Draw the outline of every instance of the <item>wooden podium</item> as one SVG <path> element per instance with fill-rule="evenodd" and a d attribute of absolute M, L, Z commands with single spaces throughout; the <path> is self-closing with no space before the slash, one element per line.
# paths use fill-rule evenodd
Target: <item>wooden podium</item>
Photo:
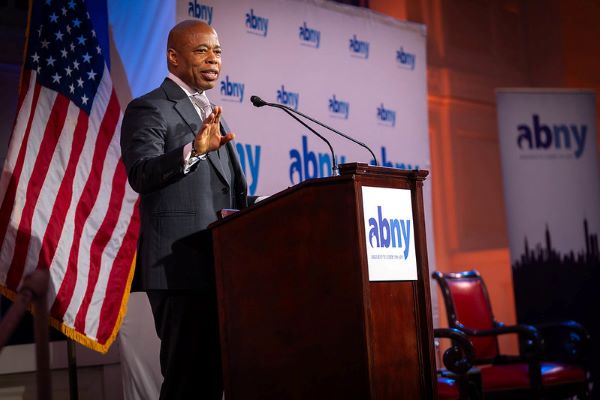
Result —
<path fill-rule="evenodd" d="M 226 400 L 267 399 L 346 399 L 437 399 L 428 269 L 422 195 L 422 183 L 428 171 L 405 171 L 354 163 L 340 166 L 340 176 L 306 181 L 211 225 L 219 311 L 225 394 Z M 369 282 L 361 190 L 362 186 L 411 189 L 418 281 Z"/>

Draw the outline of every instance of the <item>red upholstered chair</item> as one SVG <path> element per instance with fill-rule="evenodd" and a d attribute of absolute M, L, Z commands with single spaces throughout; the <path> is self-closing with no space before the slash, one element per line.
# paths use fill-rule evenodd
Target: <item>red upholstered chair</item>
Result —
<path fill-rule="evenodd" d="M 468 335 L 475 349 L 473 364 L 479 366 L 485 398 L 535 399 L 560 398 L 576 395 L 581 399 L 589 397 L 586 370 L 581 366 L 559 362 L 544 361 L 543 347 L 544 341 L 539 329 L 533 326 L 523 324 L 507 326 L 495 320 L 484 281 L 476 270 L 457 273 L 446 273 L 434 272 L 432 276 L 440 285 L 445 303 L 449 326 L 457 329 Z M 519 334 L 520 352 L 518 356 L 501 355 L 497 337 L 504 334 Z M 587 334 L 582 333 L 580 326 L 572 322 L 552 325 L 552 329 L 569 329 L 570 324 L 576 327 L 569 336 L 579 336 L 575 342 L 583 343 L 588 339 Z"/>
<path fill-rule="evenodd" d="M 445 338 L 452 339 L 452 345 L 445 350 L 443 356 L 443 363 L 445 368 L 438 370 L 438 399 L 443 400 L 473 400 L 481 398 L 480 393 L 480 383 L 478 380 L 478 373 L 473 381 L 467 374 L 472 368 L 472 361 L 474 354 L 473 346 L 467 336 L 463 333 L 455 329 L 449 328 L 439 328 L 434 330 L 434 336 L 437 338 Z"/>
<path fill-rule="evenodd" d="M 455 379 L 443 376 L 438 376 L 437 388 L 438 396 L 438 400 L 462 400 L 460 396 L 460 391 L 459 382 Z"/>

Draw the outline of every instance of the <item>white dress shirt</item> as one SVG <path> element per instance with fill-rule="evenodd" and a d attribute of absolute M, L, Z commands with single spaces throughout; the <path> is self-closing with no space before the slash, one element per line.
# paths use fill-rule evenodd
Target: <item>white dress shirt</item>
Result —
<path fill-rule="evenodd" d="M 187 95 L 202 121 L 212 112 L 212 108 L 208 99 L 204 91 L 195 90 L 184 82 L 179 78 L 170 72 L 169 71 L 167 77 L 177 84 Z M 188 173 L 193 165 L 202 160 L 206 160 L 206 154 L 199 155 L 194 157 L 191 157 L 193 147 L 193 143 L 189 143 L 183 147 L 183 160 L 184 174 Z"/>

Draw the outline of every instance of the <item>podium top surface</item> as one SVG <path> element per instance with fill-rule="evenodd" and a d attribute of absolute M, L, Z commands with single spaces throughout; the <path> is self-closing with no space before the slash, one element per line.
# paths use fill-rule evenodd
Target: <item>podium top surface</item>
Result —
<path fill-rule="evenodd" d="M 340 175 L 321 178 L 308 179 L 296 185 L 290 187 L 274 194 L 248 208 L 233 213 L 229 212 L 225 213 L 225 217 L 210 224 L 207 228 L 212 229 L 222 224 L 242 216 L 257 209 L 309 187 L 337 184 L 359 179 L 387 180 L 409 182 L 413 181 L 421 182 L 425 180 L 429 173 L 427 170 L 402 170 L 395 168 L 373 166 L 363 163 L 348 163 L 339 165 Z"/>
<path fill-rule="evenodd" d="M 346 163 L 339 166 L 340 175 L 366 175 L 377 176 L 400 177 L 416 180 L 425 180 L 429 173 L 427 170 L 403 170 L 395 168 L 375 166 L 373 166 L 363 163 Z"/>

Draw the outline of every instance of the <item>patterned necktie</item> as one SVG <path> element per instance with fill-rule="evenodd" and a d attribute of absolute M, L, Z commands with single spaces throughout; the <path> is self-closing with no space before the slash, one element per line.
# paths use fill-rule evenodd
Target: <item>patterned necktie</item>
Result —
<path fill-rule="evenodd" d="M 204 92 L 200 93 L 197 92 L 189 96 L 191 100 L 194 104 L 200 111 L 200 115 L 203 121 L 212 111 L 212 107 L 205 93 Z"/>
<path fill-rule="evenodd" d="M 212 111 L 212 107 L 205 93 L 203 92 L 201 93 L 197 92 L 191 95 L 190 94 L 190 99 L 196 108 L 200 110 L 200 115 L 203 121 L 209 116 Z M 221 158 L 221 154 L 219 150 L 217 150 L 216 153 L 219 159 Z"/>

